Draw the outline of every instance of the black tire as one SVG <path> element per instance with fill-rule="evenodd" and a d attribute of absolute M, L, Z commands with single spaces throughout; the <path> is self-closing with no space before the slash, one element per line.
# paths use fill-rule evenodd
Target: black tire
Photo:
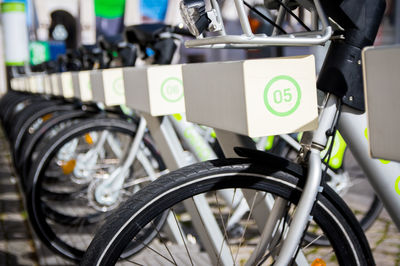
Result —
<path fill-rule="evenodd" d="M 20 163 L 21 144 L 25 136 L 26 138 L 29 133 L 30 135 L 29 131 L 33 124 L 46 115 L 55 116 L 61 112 L 69 112 L 74 111 L 75 107 L 71 105 L 59 105 L 55 104 L 53 105 L 39 105 L 37 109 L 32 112 L 28 110 L 28 112 L 25 117 L 21 119 L 21 123 L 16 124 L 16 130 L 12 131 L 13 137 L 13 148 L 14 164 L 16 165 L 16 169 L 19 169 Z"/>
<path fill-rule="evenodd" d="M 383 204 L 373 191 L 371 190 L 370 195 L 369 193 L 367 198 L 365 195 L 362 199 L 355 200 L 355 202 L 363 202 L 363 210 L 358 209 L 356 208 L 360 206 L 352 206 L 352 202 L 351 197 L 357 196 L 357 191 L 355 192 L 351 189 L 353 181 L 347 181 L 349 187 L 342 193 L 340 195 L 350 207 L 356 211 L 358 219 L 363 230 L 366 231 L 369 229 L 378 217 L 383 209 Z M 295 159 L 297 155 L 297 153 L 287 142 L 280 138 L 279 137 L 277 142 L 273 149 L 274 154 L 276 154 L 281 157 Z M 308 232 L 303 239 L 308 242 L 313 241 L 313 245 L 320 246 L 329 246 L 329 240 L 323 236 L 314 241 L 315 238 L 315 234 Z M 354 172 L 356 170 L 358 177 L 352 177 L 349 179 L 356 180 L 363 180 L 366 184 L 368 181 L 364 174 L 358 165 L 355 165 L 351 168 L 358 168 L 350 170 Z M 348 161 L 351 154 L 347 148 L 344 155 L 346 157 L 345 161 Z M 343 172 L 348 170 L 345 163 L 337 172 Z M 331 179 L 328 175 L 328 181 Z M 339 193 L 341 191 L 335 191 Z M 370 185 L 366 185 L 369 187 L 370 188 Z"/>
<path fill-rule="evenodd" d="M 99 230 L 89 247 L 80 265 L 113 265 L 117 262 L 127 243 L 132 240 L 141 229 L 151 222 L 154 217 L 187 199 L 199 194 L 229 188 L 254 189 L 270 193 L 284 198 L 293 204 L 297 203 L 301 193 L 303 181 L 303 174 L 301 169 L 295 167 L 289 162 L 283 164 L 281 159 L 278 165 L 287 165 L 277 169 L 272 169 L 262 162 L 251 161 L 247 159 L 228 159 L 205 162 L 183 168 L 163 176 L 137 193 L 114 213 Z M 319 196 L 312 214 L 314 220 L 328 237 L 335 252 L 337 260 L 340 265 L 374 265 L 374 261 L 367 241 L 354 216 L 341 199 L 328 186 Z M 163 264 L 152 257 L 147 262 L 137 260 L 129 257 L 129 263 L 140 265 Z M 182 256 L 187 256 L 183 251 L 178 261 L 182 262 Z M 166 257 L 173 259 L 164 251 L 165 256 L 163 262 Z M 164 239 L 164 243 L 166 247 L 169 243 Z M 150 258 L 150 254 L 145 254 L 146 258 Z M 226 244 L 231 240 L 225 238 Z M 182 246 L 180 250 L 186 251 Z M 178 250 L 170 248 L 174 251 Z"/>
<path fill-rule="evenodd" d="M 29 95 L 24 95 L 21 97 L 16 97 L 11 100 L 10 101 L 7 109 L 5 110 L 4 115 L 3 125 L 7 134 L 9 138 L 10 136 L 10 131 L 12 127 L 14 119 L 26 106 L 28 106 L 34 102 L 39 101 L 43 101 L 43 99 L 37 96 Z"/>
<path fill-rule="evenodd" d="M 375 195 L 372 202 L 365 215 L 363 215 L 359 221 L 361 227 L 364 231 L 365 232 L 369 229 L 379 216 L 383 209 L 383 204 L 377 196 Z M 310 232 L 307 232 L 304 237 L 304 242 L 305 240 L 308 244 L 312 242 L 313 245 L 320 246 L 329 246 L 330 244 L 329 240 L 324 236 L 321 237 L 314 241 L 316 235 Z"/>
<path fill-rule="evenodd" d="M 91 236 L 86 234 L 94 232 L 99 225 L 109 214 L 109 212 L 101 212 L 91 209 L 90 213 L 72 215 L 71 213 L 61 212 L 59 208 L 53 207 L 50 203 L 62 202 L 63 206 L 68 206 L 70 199 L 76 200 L 70 204 L 82 204 L 82 200 L 85 205 L 77 205 L 76 209 L 82 208 L 86 210 L 90 208 L 87 199 L 81 200 L 72 196 L 74 192 L 82 192 L 78 189 L 87 189 L 88 185 L 83 184 L 75 190 L 68 193 L 59 193 L 46 190 L 45 181 L 53 178 L 48 182 L 63 182 L 62 178 L 47 176 L 46 172 L 52 159 L 63 146 L 70 141 L 89 132 L 106 130 L 131 137 L 135 136 L 136 124 L 124 120 L 112 118 L 94 118 L 81 121 L 77 124 L 65 129 L 52 138 L 33 164 L 27 184 L 27 192 L 26 203 L 30 221 L 36 233 L 43 243 L 55 252 L 69 259 L 76 261 L 80 260 L 86 250 L 88 243 L 85 244 L 83 240 L 90 242 Z M 145 137 L 144 144 L 148 149 L 151 154 L 151 158 L 155 160 L 160 171 L 164 170 L 165 166 L 157 152 L 149 141 Z M 71 241 L 66 238 L 67 233 L 77 234 L 80 232 L 86 232 L 79 241 Z M 141 249 L 133 244 L 125 254 L 129 256 Z M 153 231 L 149 231 L 148 234 L 143 234 L 144 241 L 150 241 L 154 236 Z M 167 217 L 161 213 L 157 221 L 161 227 Z M 77 231 L 71 232 L 70 233 L 71 228 Z"/>
<path fill-rule="evenodd" d="M 56 113 L 58 114 L 45 122 L 32 134 L 30 133 L 23 137 L 23 141 L 21 142 L 21 146 L 17 155 L 18 161 L 16 164 L 18 169 L 20 169 L 20 177 L 23 182 L 25 178 L 26 179 L 32 166 L 32 162 L 34 158 L 37 154 L 40 149 L 54 133 L 53 130 L 61 130 L 61 128 L 70 124 L 74 124 L 78 120 L 96 116 L 96 114 L 81 110 L 73 110 L 75 111 L 68 112 Z"/>
<path fill-rule="evenodd" d="M 19 115 L 24 112 L 27 108 L 31 108 L 33 106 L 47 102 L 53 102 L 51 101 L 50 101 L 45 98 L 38 95 L 37 95 L 28 94 L 23 97 L 18 97 L 16 98 L 12 101 L 9 109 L 7 109 L 5 122 L 6 120 L 6 129 L 8 130 L 12 130 L 17 120 Z"/>
<path fill-rule="evenodd" d="M 19 92 L 13 91 L 8 91 L 6 94 L 1 97 L 0 102 L 0 117 L 3 123 L 8 117 L 6 115 L 8 111 L 14 107 L 14 101 L 17 101 L 15 100 L 24 98 L 28 97 L 24 94 Z"/>

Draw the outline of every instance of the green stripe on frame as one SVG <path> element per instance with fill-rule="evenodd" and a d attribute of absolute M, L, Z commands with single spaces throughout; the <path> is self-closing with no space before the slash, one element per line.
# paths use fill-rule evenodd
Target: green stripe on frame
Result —
<path fill-rule="evenodd" d="M 1 3 L 1 11 L 2 13 L 13 12 L 25 12 L 25 4 L 20 2 L 4 2 L 6 3 Z"/>
<path fill-rule="evenodd" d="M 24 66 L 25 63 L 23 62 L 6 62 L 6 66 Z"/>

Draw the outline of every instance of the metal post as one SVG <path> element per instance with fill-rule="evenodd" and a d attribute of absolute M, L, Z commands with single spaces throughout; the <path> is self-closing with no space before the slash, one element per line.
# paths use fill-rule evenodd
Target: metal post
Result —
<path fill-rule="evenodd" d="M 395 43 L 400 43 L 400 0 L 395 0 L 395 11 L 394 9 L 395 15 Z"/>

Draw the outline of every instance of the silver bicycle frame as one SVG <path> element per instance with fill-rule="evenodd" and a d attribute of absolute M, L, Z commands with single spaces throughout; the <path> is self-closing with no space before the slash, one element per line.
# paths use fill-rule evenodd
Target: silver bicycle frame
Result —
<path fill-rule="evenodd" d="M 364 172 L 375 192 L 383 203 L 390 216 L 400 231 L 400 203 L 399 205 L 400 196 L 396 191 L 396 186 L 400 185 L 396 182 L 400 176 L 400 163 L 394 162 L 387 162 L 371 158 L 369 153 L 367 135 L 367 117 L 366 113 L 361 113 L 344 105 L 339 123 L 339 129 L 349 148 Z"/>

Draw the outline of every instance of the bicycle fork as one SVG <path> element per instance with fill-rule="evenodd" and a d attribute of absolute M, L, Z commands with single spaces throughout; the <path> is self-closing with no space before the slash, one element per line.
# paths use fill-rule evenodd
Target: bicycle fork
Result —
<path fill-rule="evenodd" d="M 287 234 L 284 240 L 279 254 L 276 261 L 275 265 L 282 266 L 288 265 L 292 260 L 294 255 L 299 247 L 302 237 L 306 229 L 308 224 L 312 219 L 311 212 L 316 200 L 318 193 L 322 192 L 321 181 L 321 172 L 322 166 L 320 155 L 321 151 L 326 148 L 327 138 L 326 132 L 330 129 L 335 122 L 337 111 L 337 97 L 329 94 L 326 103 L 326 104 L 320 116 L 319 122 L 319 126 L 313 133 L 312 140 L 306 149 L 309 149 L 308 172 L 306 182 Z M 268 222 L 275 223 L 281 218 L 277 215 L 275 219 L 272 218 L 268 220 L 265 228 L 267 229 L 272 226 Z M 278 208 L 284 209 L 286 204 L 280 204 Z M 262 236 L 262 239 L 271 239 L 267 236 Z M 270 231 L 265 230 L 265 234 L 270 234 Z M 276 213 L 281 214 L 278 209 Z M 260 244 L 265 245 L 265 243 Z"/>
<path fill-rule="evenodd" d="M 110 177 L 104 180 L 96 189 L 95 194 L 96 200 L 103 201 L 101 200 L 107 197 L 108 201 L 115 202 L 119 195 L 120 191 L 122 188 L 129 169 L 136 157 L 146 129 L 146 120 L 141 117 L 137 131 L 127 157 L 122 166 L 118 167 L 111 173 Z"/>

